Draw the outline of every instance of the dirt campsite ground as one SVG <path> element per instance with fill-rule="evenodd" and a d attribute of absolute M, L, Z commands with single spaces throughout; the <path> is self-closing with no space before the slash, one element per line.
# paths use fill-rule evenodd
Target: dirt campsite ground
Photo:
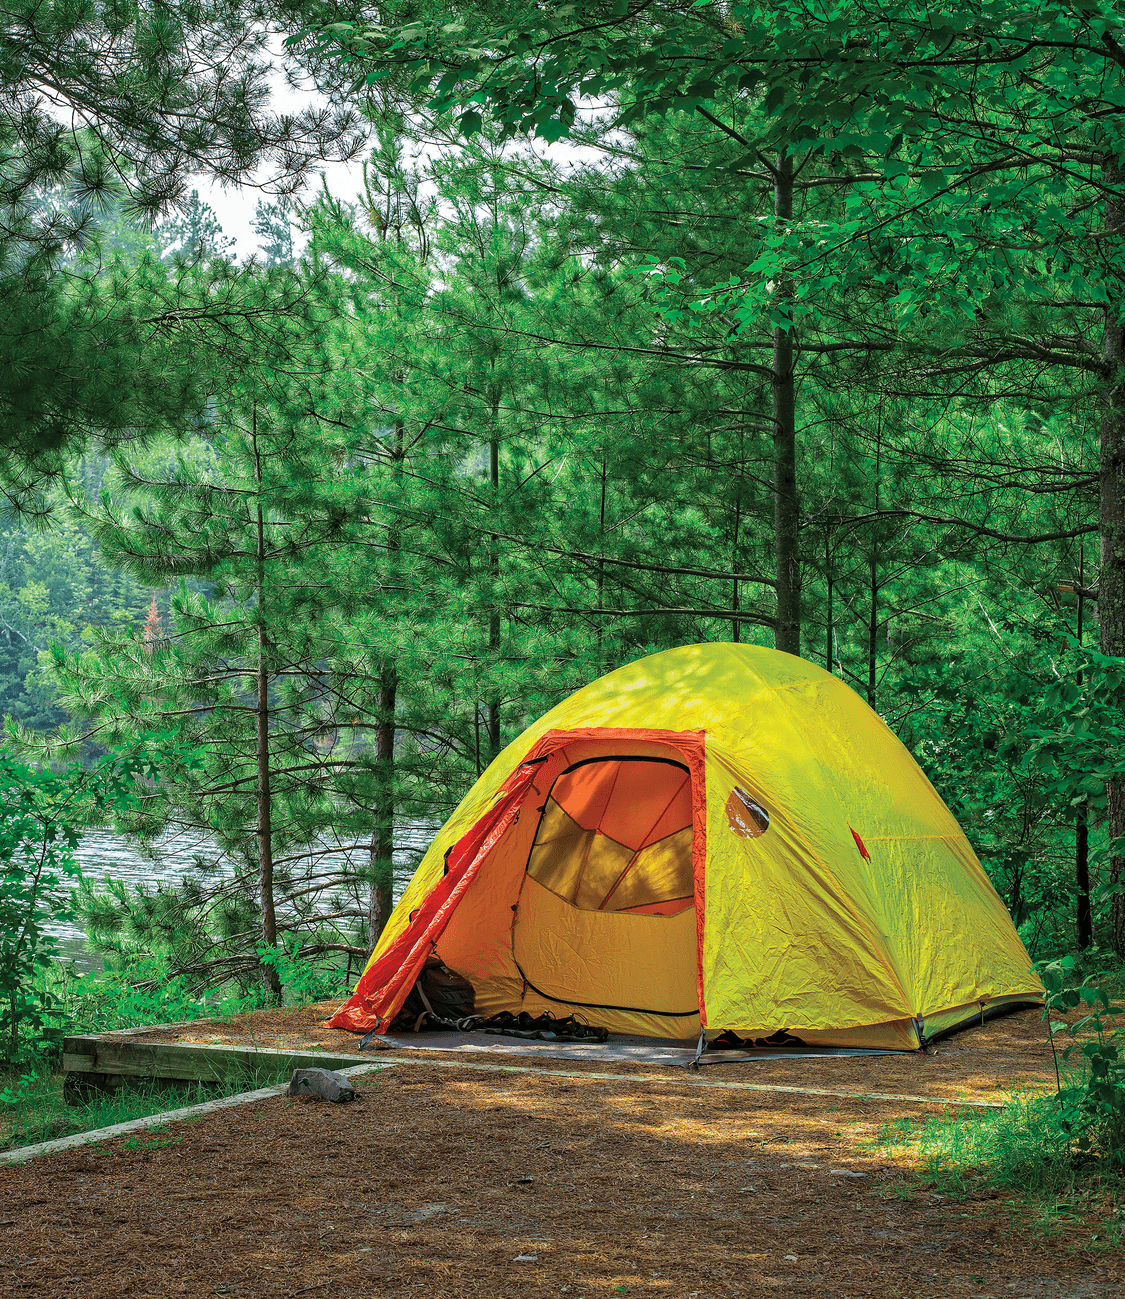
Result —
<path fill-rule="evenodd" d="M 937 1112 L 932 1104 L 703 1085 L 738 1083 L 997 1100 L 999 1085 L 1043 1086 L 1052 1074 L 1038 1013 L 1028 1011 L 941 1044 L 937 1055 L 711 1065 L 696 1078 L 682 1071 L 602 1066 L 594 1063 L 509 1060 L 520 1072 L 481 1068 L 461 1055 L 449 1068 L 420 1053 L 388 1052 L 378 1058 L 402 1063 L 359 1079 L 361 1098 L 350 1106 L 276 1097 L 96 1145 L 47 1155 L 0 1171 L 0 1294 L 108 1299 L 112 1296 L 396 1296 L 420 1292 L 443 1299 L 641 1295 L 696 1299 L 764 1293 L 883 1298 L 921 1294 L 1026 1299 L 1096 1299 L 1125 1293 L 1125 1259 L 1090 1242 L 1095 1227 L 1043 1236 L 1018 1204 L 983 1191 L 959 1201 L 919 1189 L 910 1158 L 889 1154 L 877 1139 L 880 1127 L 908 1115 Z M 215 1031 L 296 1034 L 306 1041 L 315 1028 L 308 1013 Z"/>

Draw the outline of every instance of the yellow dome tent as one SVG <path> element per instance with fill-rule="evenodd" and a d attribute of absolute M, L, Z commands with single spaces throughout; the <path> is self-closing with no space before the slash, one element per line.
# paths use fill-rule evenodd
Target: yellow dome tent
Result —
<path fill-rule="evenodd" d="M 477 1013 L 571 1014 L 612 1031 L 681 1039 L 728 1030 L 752 1038 L 784 1031 L 810 1045 L 913 1049 L 938 1033 L 1042 996 L 1010 917 L 953 817 L 902 744 L 864 701 L 840 680 L 796 657 L 757 646 L 702 644 L 666 651 L 629 664 L 577 691 L 535 723 L 496 758 L 436 837 L 391 918 L 353 995 L 330 1021 L 336 1028 L 385 1031 L 431 954 L 473 983 Z"/>

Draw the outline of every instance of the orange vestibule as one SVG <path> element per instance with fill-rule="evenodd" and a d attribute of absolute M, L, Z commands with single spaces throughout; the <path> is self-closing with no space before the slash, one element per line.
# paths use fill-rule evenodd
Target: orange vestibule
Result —
<path fill-rule="evenodd" d="M 375 955 L 350 1001 L 331 1021 L 337 1028 L 369 1029 L 395 1015 L 427 957 L 433 953 L 473 982 L 478 1014 L 508 1009 L 580 1015 L 586 1020 L 617 1030 L 683 1038 L 700 1030 L 694 863 L 701 865 L 706 838 L 702 802 L 693 802 L 692 767 L 702 788 L 703 736 L 635 728 L 626 733 L 589 727 L 579 732 L 549 732 L 507 779 L 492 810 L 450 847 L 442 875 L 400 935 Z M 483 870 L 481 885 L 469 887 Z"/>
<path fill-rule="evenodd" d="M 472 983 L 477 1014 L 505 1011 L 574 1016 L 614 1031 L 681 1039 L 730 1029 L 750 1037 L 784 1030 L 809 1044 L 913 1048 L 935 1033 L 1008 1005 L 1039 1001 L 1042 989 L 1004 908 L 956 823 L 906 749 L 846 684 L 796 657 L 752 646 L 700 645 L 665 652 L 628 665 L 575 693 L 520 736 L 492 764 L 435 839 L 400 902 L 353 994 L 330 1021 L 336 1028 L 385 1031 L 432 954 Z"/>

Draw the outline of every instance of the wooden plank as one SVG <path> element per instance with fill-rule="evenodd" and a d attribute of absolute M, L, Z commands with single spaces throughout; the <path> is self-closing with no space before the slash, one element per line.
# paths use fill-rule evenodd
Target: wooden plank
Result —
<path fill-rule="evenodd" d="M 240 1071 L 250 1074 L 319 1066 L 333 1068 L 370 1063 L 370 1056 L 319 1050 L 287 1050 L 238 1046 L 234 1044 L 141 1042 L 106 1034 L 84 1039 L 67 1039 L 73 1049 L 64 1052 L 64 1067 L 70 1070 L 120 1076 L 156 1077 L 194 1081 L 212 1081 L 222 1079 Z"/>
<path fill-rule="evenodd" d="M 95 1049 L 97 1044 L 106 1041 L 127 1041 L 137 1038 L 142 1038 L 155 1032 L 177 1031 L 188 1032 L 209 1024 L 209 1021 L 184 1021 L 186 1022 L 157 1025 L 144 1025 L 103 1032 L 90 1032 L 65 1036 L 63 1040 L 63 1051 L 73 1051 L 79 1054 Z"/>

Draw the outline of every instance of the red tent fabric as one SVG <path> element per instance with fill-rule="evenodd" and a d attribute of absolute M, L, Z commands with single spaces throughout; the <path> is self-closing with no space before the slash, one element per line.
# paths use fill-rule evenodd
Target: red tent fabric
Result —
<path fill-rule="evenodd" d="M 502 797 L 449 851 L 446 874 L 413 915 L 410 925 L 365 972 L 352 996 L 329 1021 L 329 1026 L 357 1032 L 368 1031 L 374 1021 L 376 1033 L 384 1033 L 408 994 L 449 919 L 480 866 L 515 817 L 534 776 L 534 762 L 523 764 L 501 790 Z"/>

